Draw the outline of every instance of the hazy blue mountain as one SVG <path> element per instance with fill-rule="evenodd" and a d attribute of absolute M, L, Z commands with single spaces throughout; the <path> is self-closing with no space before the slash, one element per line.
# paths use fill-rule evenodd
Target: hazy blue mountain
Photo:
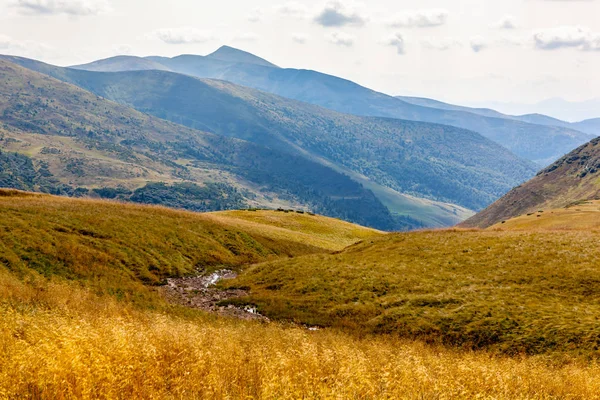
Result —
<path fill-rule="evenodd" d="M 358 180 L 373 191 L 390 209 L 401 215 L 403 211 L 396 201 L 389 201 L 390 190 L 433 200 L 456 204 L 471 209 L 481 209 L 510 189 L 533 175 L 536 169 L 534 165 L 518 158 L 502 147 L 474 132 L 449 126 L 381 118 L 352 116 L 222 81 L 201 79 L 185 75 L 160 71 L 138 71 L 118 73 L 100 73 L 55 67 L 29 60 L 20 60 L 23 64 L 89 90 L 101 96 L 133 107 L 141 111 L 190 127 L 242 139 L 275 149 L 305 156 L 332 166 Z"/>
<path fill-rule="evenodd" d="M 596 136 L 600 136 L 600 118 L 596 118 L 594 119 L 585 120 L 577 123 L 572 124 L 579 130 L 593 134 Z"/>
<path fill-rule="evenodd" d="M 0 186 L 70 195 L 81 195 L 89 192 L 118 194 L 133 193 L 130 200 L 205 210 L 217 210 L 230 207 L 238 208 L 250 203 L 265 206 L 273 202 L 281 204 L 289 203 L 324 214 L 387 230 L 414 228 L 422 226 L 417 220 L 392 216 L 389 210 L 370 191 L 354 180 L 330 167 L 301 156 L 275 150 L 245 141 L 187 128 L 137 111 L 46 75 L 22 67 L 0 58 Z M 179 201 L 182 190 L 189 195 L 187 201 Z M 108 76 L 113 74 L 82 72 L 93 75 Z M 186 184 L 155 185 L 161 182 Z M 136 196 L 143 187 L 144 196 Z"/>
<path fill-rule="evenodd" d="M 271 63 L 266 60 L 256 56 L 250 53 L 227 46 L 222 46 L 217 50 L 205 57 L 208 59 L 211 59 L 235 63 L 241 63 L 252 64 L 269 67 L 278 68 L 277 66 Z"/>
<path fill-rule="evenodd" d="M 451 125 L 477 132 L 502 145 L 523 158 L 542 164 L 547 164 L 592 138 L 588 135 L 571 129 L 560 127 L 535 125 L 519 121 L 480 115 L 465 111 L 441 109 L 416 105 L 369 89 L 347 80 L 309 70 L 275 68 L 256 63 L 236 62 L 244 59 L 245 55 L 234 56 L 239 50 L 226 48 L 224 53 L 235 54 L 227 57 L 228 62 L 211 56 L 185 55 L 171 58 L 161 57 L 149 57 L 148 59 L 163 65 L 172 71 L 203 78 L 221 79 L 293 99 L 318 105 L 343 113 L 365 116 L 375 116 Z M 123 71 L 129 71 L 136 68 L 123 67 Z M 89 69 L 84 65 L 77 68 Z"/>
<path fill-rule="evenodd" d="M 483 106 L 494 109 L 506 114 L 514 115 L 535 114 L 547 115 L 564 121 L 575 122 L 590 119 L 598 118 L 600 115 L 600 98 L 591 99 L 586 101 L 570 101 L 560 98 L 552 98 L 533 104 L 510 103 L 490 101 L 476 103 L 474 107 L 479 107 Z"/>
<path fill-rule="evenodd" d="M 465 111 L 480 115 L 506 119 L 516 120 L 533 124 L 549 126 L 561 127 L 579 131 L 591 135 L 590 137 L 600 136 L 600 118 L 573 123 L 557 119 L 546 115 L 538 114 L 512 115 L 507 115 L 491 109 L 485 108 L 472 108 L 450 104 L 435 100 L 426 98 L 401 96 L 396 97 L 410 103 L 424 106 L 447 110 Z"/>
<path fill-rule="evenodd" d="M 508 116 L 497 111 L 487 108 L 472 108 L 451 104 L 436 100 L 427 98 L 410 96 L 396 96 L 396 98 L 411 104 L 444 110 L 455 111 L 460 111 L 467 112 L 487 117 L 498 118 L 507 118 Z"/>
<path fill-rule="evenodd" d="M 127 70 L 170 70 L 166 66 L 148 59 L 132 56 L 119 56 L 101 60 L 80 66 L 75 66 L 72 68 L 83 69 L 94 71 L 111 72 Z"/>

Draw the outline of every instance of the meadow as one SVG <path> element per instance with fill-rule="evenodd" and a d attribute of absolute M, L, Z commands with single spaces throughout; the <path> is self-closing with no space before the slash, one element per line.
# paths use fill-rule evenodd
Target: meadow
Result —
<path fill-rule="evenodd" d="M 266 324 L 222 319 L 175 308 L 165 312 L 144 310 L 116 301 L 114 297 L 97 295 L 72 283 L 54 282 L 42 279 L 25 283 L 3 272 L 0 278 L 0 399 L 129 399 L 133 398 L 160 399 L 309 399 L 600 399 L 600 365 L 576 360 L 558 364 L 538 357 L 502 357 L 483 352 L 462 351 L 384 336 L 358 337 L 334 330 L 310 331 L 297 327 L 275 323 Z"/>
<path fill-rule="evenodd" d="M 325 399 L 600 399 L 600 365 L 590 344 L 594 338 L 597 319 L 594 232 L 431 231 L 390 235 L 327 218 L 292 212 L 249 211 L 203 214 L 113 202 L 69 199 L 0 190 L 0 399 L 239 399 L 243 398 L 284 399 L 312 398 Z M 243 272 L 234 285 L 252 285 L 251 299 L 274 320 L 270 323 L 229 319 L 166 303 L 158 288 L 166 278 L 226 267 Z M 519 347 L 512 353 L 504 347 L 523 338 L 518 328 L 490 323 L 505 320 L 502 310 L 525 327 L 532 327 L 556 346 Z M 503 333 L 500 341 L 478 343 L 446 341 L 443 331 L 430 329 L 444 316 L 455 324 L 458 339 L 469 332 Z M 368 310 L 387 310 L 396 319 L 374 318 L 386 324 L 373 324 Z M 428 335 L 415 335 L 405 322 L 410 321 Z M 322 325 L 319 330 L 308 330 L 303 322 Z"/>

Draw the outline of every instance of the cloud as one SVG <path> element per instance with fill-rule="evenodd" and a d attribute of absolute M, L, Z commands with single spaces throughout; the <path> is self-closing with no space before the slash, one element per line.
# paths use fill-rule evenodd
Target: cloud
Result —
<path fill-rule="evenodd" d="M 203 43 L 214 39 L 214 36 L 209 32 L 204 31 L 191 27 L 182 27 L 178 28 L 169 28 L 156 30 L 150 34 L 150 36 L 158 39 L 164 42 L 164 43 L 176 45 L 180 44 Z"/>
<path fill-rule="evenodd" d="M 308 10 L 306 6 L 296 1 L 289 1 L 281 5 L 275 7 L 276 11 L 281 14 L 287 16 L 303 18 L 308 14 Z"/>
<path fill-rule="evenodd" d="M 320 25 L 326 27 L 338 27 L 350 25 L 355 26 L 361 26 L 365 24 L 367 19 L 359 13 L 356 5 L 346 4 L 339 0 L 332 0 L 334 1 L 329 1 L 313 20 Z"/>
<path fill-rule="evenodd" d="M 253 32 L 245 32 L 238 34 L 234 39 L 234 40 L 239 41 L 250 42 L 257 41 L 260 37 L 260 36 Z"/>
<path fill-rule="evenodd" d="M 406 11 L 396 15 L 389 21 L 389 25 L 396 28 L 402 27 L 411 28 L 427 28 L 440 26 L 446 24 L 449 14 L 448 10 L 442 9 L 425 9 L 421 10 Z"/>
<path fill-rule="evenodd" d="M 254 23 L 259 22 L 262 20 L 262 12 L 261 10 L 257 8 L 251 13 L 247 16 L 247 20 L 250 22 Z"/>
<path fill-rule="evenodd" d="M 28 41 L 21 41 L 0 33 L 0 50 L 2 53 L 37 59 L 47 58 L 54 55 L 54 49 L 42 43 L 26 40 Z"/>
<path fill-rule="evenodd" d="M 405 39 L 402 34 L 398 33 L 396 33 L 384 39 L 382 42 L 384 45 L 391 46 L 396 48 L 398 54 L 403 55 L 404 55 L 406 50 L 405 47 Z"/>
<path fill-rule="evenodd" d="M 293 33 L 292 36 L 292 40 L 296 43 L 301 44 L 305 44 L 308 42 L 309 38 L 306 34 L 300 33 Z"/>
<path fill-rule="evenodd" d="M 445 51 L 454 48 L 463 46 L 463 42 L 462 44 L 460 40 L 452 37 L 444 37 L 440 38 L 436 37 L 428 37 L 421 40 L 421 45 L 425 48 L 430 50 Z"/>
<path fill-rule="evenodd" d="M 114 46 L 112 49 L 115 54 L 122 55 L 132 55 L 133 51 L 131 46 L 127 44 L 122 44 L 120 45 Z"/>
<path fill-rule="evenodd" d="M 533 36 L 534 45 L 537 49 L 544 50 L 556 50 L 566 48 L 572 48 L 584 51 L 600 51 L 600 33 L 592 32 L 589 28 L 580 26 L 563 26 L 536 32 Z"/>
<path fill-rule="evenodd" d="M 106 0 L 14 0 L 11 5 L 18 10 L 21 14 L 32 15 L 59 15 L 63 14 L 73 16 L 85 16 L 96 15 L 108 12 L 112 10 L 110 3 Z"/>
<path fill-rule="evenodd" d="M 333 32 L 326 36 L 330 42 L 336 45 L 341 46 L 350 47 L 354 45 L 354 42 L 355 38 L 353 35 L 349 35 L 342 32 Z"/>
<path fill-rule="evenodd" d="M 489 46 L 487 39 L 481 36 L 475 36 L 470 39 L 470 46 L 472 50 L 476 53 L 478 53 L 488 48 Z"/>
<path fill-rule="evenodd" d="M 512 30 L 517 28 L 516 18 L 514 16 L 510 15 L 506 15 L 496 23 L 491 26 L 498 29 L 511 30 Z"/>

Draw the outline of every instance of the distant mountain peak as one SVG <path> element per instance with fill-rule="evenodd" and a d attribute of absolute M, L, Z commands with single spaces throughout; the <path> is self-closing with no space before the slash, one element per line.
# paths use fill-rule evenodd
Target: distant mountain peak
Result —
<path fill-rule="evenodd" d="M 280 68 L 266 60 L 245 51 L 228 46 L 224 45 L 214 52 L 205 57 L 224 61 L 259 65 L 269 67 Z"/>

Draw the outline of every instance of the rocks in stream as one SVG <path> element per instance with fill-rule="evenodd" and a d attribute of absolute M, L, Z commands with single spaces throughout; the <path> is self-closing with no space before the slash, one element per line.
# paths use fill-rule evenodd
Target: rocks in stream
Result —
<path fill-rule="evenodd" d="M 208 275 L 200 275 L 192 277 L 180 278 L 172 278 L 167 280 L 167 284 L 163 289 L 168 300 L 174 303 L 193 308 L 215 313 L 226 316 L 249 320 L 259 320 L 268 321 L 268 318 L 259 314 L 256 308 L 251 306 L 239 307 L 232 305 L 223 306 L 218 304 L 223 301 L 231 299 L 243 297 L 248 295 L 248 291 L 240 289 L 234 289 L 222 290 L 214 286 L 218 282 L 225 279 L 234 279 L 238 275 L 233 271 L 225 269 L 220 270 Z"/>

